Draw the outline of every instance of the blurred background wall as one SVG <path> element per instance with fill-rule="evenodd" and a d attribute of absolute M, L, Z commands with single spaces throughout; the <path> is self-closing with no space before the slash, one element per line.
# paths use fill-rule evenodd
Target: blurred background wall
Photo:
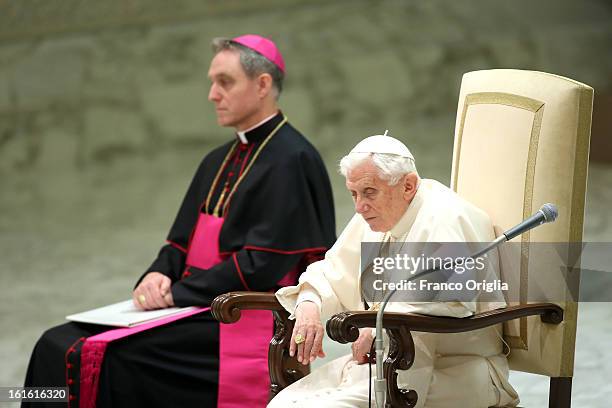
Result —
<path fill-rule="evenodd" d="M 612 3 L 608 0 L 546 0 L 380 1 L 265 0 L 251 1 L 153 0 L 11 0 L 0 2 L 0 281 L 0 326 L 15 330 L 1 339 L 0 360 L 11 362 L 0 369 L 0 385 L 20 385 L 31 348 L 43 329 L 61 322 L 66 314 L 128 298 L 133 284 L 154 257 L 163 240 L 198 162 L 211 148 L 233 137 L 232 130 L 219 128 L 207 96 L 211 38 L 254 32 L 275 39 L 287 62 L 286 86 L 280 101 L 284 112 L 322 153 L 334 185 L 339 229 L 352 214 L 352 203 L 335 168 L 339 159 L 361 138 L 388 130 L 412 149 L 422 176 L 448 182 L 458 93 L 462 74 L 475 69 L 508 68 L 539 70 L 566 76 L 593 86 L 596 93 L 586 238 L 612 241 L 612 226 L 606 205 L 612 200 L 610 163 L 612 159 L 612 119 Z"/>

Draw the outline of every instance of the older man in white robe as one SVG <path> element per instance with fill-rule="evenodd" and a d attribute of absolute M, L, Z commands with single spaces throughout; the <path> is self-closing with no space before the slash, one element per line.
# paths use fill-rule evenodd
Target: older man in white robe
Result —
<path fill-rule="evenodd" d="M 276 293 L 278 300 L 296 319 L 289 352 L 305 365 L 326 354 L 322 350 L 323 322 L 338 312 L 365 309 L 360 288 L 361 242 L 486 242 L 495 238 L 488 215 L 461 198 L 439 182 L 420 178 L 416 170 L 413 156 L 405 145 L 385 133 L 364 139 L 340 162 L 340 170 L 346 179 L 346 187 L 353 196 L 356 213 L 334 245 L 321 261 L 311 264 L 301 276 L 298 285 L 281 289 Z M 418 393 L 418 408 L 515 406 L 518 402 L 517 394 L 508 382 L 508 363 L 504 354 L 500 326 L 494 326 L 473 332 L 452 334 L 413 333 L 416 360 L 410 370 L 400 372 L 398 383 L 401 387 L 413 389 Z M 282 391 L 271 401 L 268 407 L 331 407 L 338 408 L 375 406 L 375 401 L 369 401 L 370 381 L 366 355 L 372 346 L 373 329 L 361 329 L 359 337 L 352 347 L 352 354 L 331 361 Z M 491 303 L 457 302 L 394 302 L 389 304 L 388 311 L 417 313 L 441 316 L 466 317 L 483 310 L 506 306 L 503 302 Z"/>

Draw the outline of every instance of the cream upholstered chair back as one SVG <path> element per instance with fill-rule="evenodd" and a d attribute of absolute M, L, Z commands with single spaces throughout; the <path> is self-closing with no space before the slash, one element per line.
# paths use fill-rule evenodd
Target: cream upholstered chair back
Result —
<path fill-rule="evenodd" d="M 537 228 L 514 239 L 515 247 L 521 248 L 515 261 L 519 268 L 511 269 L 519 276 L 505 277 L 513 280 L 520 291 L 514 303 L 530 303 L 530 284 L 538 273 L 546 273 L 546 265 L 529 261 L 529 242 L 580 242 L 582 238 L 593 91 L 591 87 L 563 77 L 540 72 L 501 69 L 471 72 L 463 76 L 457 114 L 451 182 L 452 188 L 460 195 L 487 212 L 491 217 L 497 235 L 534 213 L 545 202 L 555 203 L 559 211 L 557 222 Z M 573 372 L 577 311 L 577 299 L 568 292 L 561 298 L 550 300 L 564 308 L 564 321 L 558 325 L 543 324 L 538 316 L 514 320 L 504 325 L 504 337 L 510 348 L 509 360 L 511 369 L 558 377 L 571 377 Z M 579 271 L 570 271 L 576 276 Z"/>

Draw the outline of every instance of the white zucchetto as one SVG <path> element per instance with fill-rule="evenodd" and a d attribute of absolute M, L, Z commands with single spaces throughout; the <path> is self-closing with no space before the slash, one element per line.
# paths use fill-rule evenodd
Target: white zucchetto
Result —
<path fill-rule="evenodd" d="M 414 160 L 413 156 L 409 149 L 400 141 L 392 137 L 387 135 L 388 131 L 387 131 L 382 135 L 375 135 L 365 138 L 354 147 L 350 152 L 350 154 L 355 153 L 374 153 L 391 154 L 396 155 Z"/>

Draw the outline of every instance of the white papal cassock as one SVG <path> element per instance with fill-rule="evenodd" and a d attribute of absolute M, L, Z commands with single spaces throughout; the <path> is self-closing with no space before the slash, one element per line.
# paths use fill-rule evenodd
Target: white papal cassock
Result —
<path fill-rule="evenodd" d="M 401 387 L 413 389 L 418 393 L 418 407 L 434 408 L 459 406 L 473 408 L 497 406 L 515 406 L 518 402 L 518 395 L 508 382 L 509 371 L 501 336 L 501 325 L 472 332 L 452 334 L 412 333 L 416 352 L 414 365 L 408 370 L 400 372 L 398 381 Z M 321 306 L 321 317 L 324 322 L 338 312 L 364 309 L 359 284 L 361 242 L 380 242 L 386 234 L 372 231 L 360 215 L 355 215 L 323 260 L 310 265 L 302 275 L 297 286 L 281 288 L 276 294 L 279 301 L 290 313 L 294 312 L 301 291 L 300 300 L 313 297 Z M 467 202 L 439 182 L 423 179 L 406 212 L 389 233 L 391 241 L 418 242 L 487 242 L 494 239 L 493 227 L 486 213 Z M 267 407 L 368 407 L 368 364 L 358 365 L 348 355 L 330 362 L 280 392 Z M 397 312 L 410 312 L 440 316 L 465 317 L 481 311 L 505 306 L 504 302 L 486 303 L 479 302 L 411 303 L 392 302 L 386 310 Z"/>

